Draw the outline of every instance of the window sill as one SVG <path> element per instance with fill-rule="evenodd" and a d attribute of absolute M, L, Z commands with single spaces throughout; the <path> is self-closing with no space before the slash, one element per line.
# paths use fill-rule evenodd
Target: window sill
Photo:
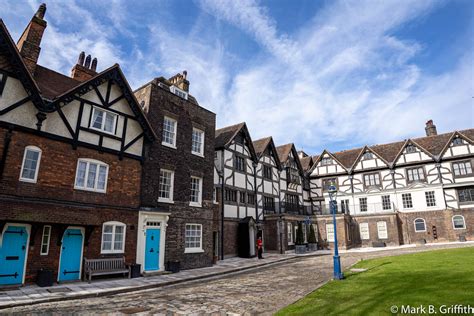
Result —
<path fill-rule="evenodd" d="M 33 183 L 37 183 L 37 179 L 30 179 L 24 178 L 20 178 L 19 180 L 20 182 Z"/>
<path fill-rule="evenodd" d="M 101 254 L 124 254 L 124 251 L 122 250 L 120 251 L 101 251 Z"/>
<path fill-rule="evenodd" d="M 106 131 L 98 128 L 92 127 L 94 126 L 89 126 L 90 129 L 106 134 L 113 136 L 116 136 L 115 133 Z M 114 128 L 115 130 L 115 125 Z"/>
<path fill-rule="evenodd" d="M 174 201 L 169 199 L 165 199 L 160 198 L 159 197 L 157 201 L 160 203 L 163 203 L 174 204 Z"/>
<path fill-rule="evenodd" d="M 203 158 L 205 157 L 203 154 L 195 152 L 191 152 L 193 155 Z"/>
<path fill-rule="evenodd" d="M 455 230 L 466 230 L 466 227 L 462 228 L 452 228 Z"/>
<path fill-rule="evenodd" d="M 169 148 L 176 149 L 177 149 L 176 145 L 174 145 L 164 142 L 162 142 L 162 145 Z"/>
<path fill-rule="evenodd" d="M 202 249 L 185 249 L 185 252 L 183 253 L 204 253 L 204 250 Z"/>
<path fill-rule="evenodd" d="M 100 190 L 92 189 L 77 187 L 75 185 L 74 189 L 77 190 L 89 192 L 91 192 L 105 194 L 106 194 L 106 190 Z"/>
<path fill-rule="evenodd" d="M 190 201 L 189 206 L 196 207 L 202 207 L 202 204 L 201 203 L 191 202 Z"/>

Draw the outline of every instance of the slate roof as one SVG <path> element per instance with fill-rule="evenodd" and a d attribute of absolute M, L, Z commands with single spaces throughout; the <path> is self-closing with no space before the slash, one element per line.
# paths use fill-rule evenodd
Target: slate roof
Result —
<path fill-rule="evenodd" d="M 34 79 L 36 82 L 40 90 L 42 96 L 48 100 L 52 100 L 66 92 L 72 89 L 81 84 L 81 82 L 62 74 L 52 70 L 39 65 L 37 65 L 34 75 Z"/>
<path fill-rule="evenodd" d="M 307 156 L 300 158 L 300 160 L 302 167 L 305 172 L 309 170 L 311 167 L 313 163 L 312 157 L 310 156 Z"/>
<path fill-rule="evenodd" d="M 279 159 L 282 163 L 286 162 L 291 151 L 293 147 L 293 143 L 288 143 L 290 144 L 287 144 L 276 147 L 276 150 L 278 154 Z"/>
<path fill-rule="evenodd" d="M 272 137 L 268 137 L 253 141 L 253 145 L 256 153 L 260 158 L 261 155 L 266 149 L 270 143 L 272 139 Z"/>
<path fill-rule="evenodd" d="M 245 126 L 244 122 L 229 126 L 219 129 L 216 130 L 215 135 L 215 149 L 218 149 L 223 148 L 228 145 L 240 130 Z"/>

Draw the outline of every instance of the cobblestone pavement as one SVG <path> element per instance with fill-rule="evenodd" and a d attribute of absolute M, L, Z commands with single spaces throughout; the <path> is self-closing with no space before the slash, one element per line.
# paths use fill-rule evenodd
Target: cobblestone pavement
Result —
<path fill-rule="evenodd" d="M 305 257 L 278 265 L 228 276 L 148 290 L 87 299 L 41 304 L 30 306 L 1 310 L 0 313 L 29 314 L 128 314 L 147 314 L 180 315 L 190 314 L 199 315 L 228 315 L 243 314 L 247 315 L 262 314 L 269 315 L 287 305 L 292 303 L 316 289 L 332 278 L 332 256 L 322 256 L 320 257 Z M 446 248 L 463 247 L 459 245 L 428 246 L 364 253 L 345 253 L 341 255 L 342 265 L 347 268 L 361 259 L 365 259 Z"/>

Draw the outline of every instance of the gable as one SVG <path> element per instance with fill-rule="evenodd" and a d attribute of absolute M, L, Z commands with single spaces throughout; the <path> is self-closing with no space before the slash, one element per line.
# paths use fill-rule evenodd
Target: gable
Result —
<path fill-rule="evenodd" d="M 377 154 L 368 147 L 365 147 L 361 152 L 359 156 L 354 165 L 353 170 L 357 171 L 362 170 L 364 170 L 376 168 L 384 168 L 388 167 L 387 163 Z"/>
<path fill-rule="evenodd" d="M 321 176 L 325 175 L 341 173 L 345 173 L 346 169 L 328 152 L 325 150 L 318 158 L 314 164 L 312 168 L 311 175 L 314 176 Z"/>
<path fill-rule="evenodd" d="M 466 137 L 460 133 L 455 132 L 449 140 L 446 145 L 441 154 L 442 159 L 473 154 L 474 152 L 474 147 L 471 141 Z"/>
<path fill-rule="evenodd" d="M 414 142 L 409 139 L 403 147 L 395 161 L 395 165 L 409 163 L 433 160 L 432 156 L 426 152 L 423 148 Z"/>

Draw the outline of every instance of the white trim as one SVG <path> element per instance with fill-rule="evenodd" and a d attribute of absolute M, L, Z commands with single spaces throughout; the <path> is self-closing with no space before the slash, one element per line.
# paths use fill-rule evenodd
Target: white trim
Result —
<path fill-rule="evenodd" d="M 158 202 L 161 202 L 174 204 L 173 196 L 174 186 L 174 173 L 176 173 L 172 170 L 164 169 L 160 169 L 159 179 L 158 186 L 158 194 L 160 194 L 160 187 L 161 175 L 161 171 L 169 172 L 171 173 L 170 182 L 170 187 L 169 198 L 158 197 Z"/>
<path fill-rule="evenodd" d="M 377 224 L 377 235 L 378 239 L 388 239 L 388 230 L 386 221 L 378 221 Z M 381 232 L 380 229 L 379 224 L 383 224 L 385 231 L 381 231 L 386 234 L 381 236 Z"/>
<path fill-rule="evenodd" d="M 426 232 L 426 223 L 425 219 L 421 218 L 417 218 L 413 221 L 415 232 Z M 417 230 L 416 223 L 417 220 L 422 220 L 424 225 L 424 230 Z"/>
<path fill-rule="evenodd" d="M 76 168 L 76 173 L 74 181 L 74 189 L 102 193 L 106 193 L 108 181 L 109 165 L 101 161 L 93 159 L 85 158 L 78 158 Z M 89 167 L 91 163 L 97 164 L 96 177 L 94 183 L 94 188 L 88 188 L 87 185 L 88 175 L 89 171 Z M 87 164 L 85 173 L 84 182 L 84 187 L 77 186 L 77 182 L 79 167 L 80 162 L 84 162 Z M 97 186 L 98 183 L 100 166 L 106 166 L 106 174 L 105 178 L 104 189 L 98 189 Z"/>
<path fill-rule="evenodd" d="M 170 87 L 170 91 L 174 94 L 183 99 L 188 100 L 188 92 L 185 91 L 173 85 Z M 183 95 L 178 94 L 177 92 L 181 93 Z"/>
<path fill-rule="evenodd" d="M 367 222 L 361 222 L 363 223 L 359 223 L 359 233 L 362 241 L 363 240 L 370 240 L 370 234 L 369 223 Z M 368 234 L 364 235 L 362 233 L 362 227 L 363 225 L 366 229 L 366 233 Z M 368 238 L 364 238 L 365 235 Z"/>
<path fill-rule="evenodd" d="M 192 184 L 192 179 L 196 179 L 199 180 L 199 186 L 198 202 L 192 201 L 190 201 L 189 205 L 195 207 L 202 207 L 202 191 L 203 179 L 204 178 L 200 177 L 191 176 L 191 182 Z M 190 196 L 191 198 L 191 195 Z"/>
<path fill-rule="evenodd" d="M 164 116 L 162 129 L 162 145 L 168 147 L 175 149 L 177 149 L 176 143 L 177 139 L 177 124 L 178 124 L 177 120 L 167 116 Z M 163 138 L 165 120 L 169 120 L 174 122 L 174 133 L 173 142 L 172 144 L 164 141 Z"/>
<path fill-rule="evenodd" d="M 111 135 L 115 135 L 115 132 L 119 114 L 94 106 L 92 106 L 93 111 L 92 111 L 89 128 L 103 132 Z M 103 127 L 99 128 L 93 127 L 94 121 L 94 114 L 96 110 L 99 111 L 104 112 L 102 119 L 101 126 Z M 106 114 L 108 113 L 114 116 L 113 128 L 111 129 L 114 131 L 110 132 L 105 130 L 105 126 Z"/>
<path fill-rule="evenodd" d="M 121 254 L 125 252 L 126 230 L 126 224 L 116 221 L 107 221 L 109 222 L 104 222 L 102 226 L 101 239 L 101 254 Z M 105 226 L 112 226 L 112 234 L 111 249 L 109 250 L 105 250 L 103 249 L 104 239 L 104 230 Z M 116 227 L 118 226 L 123 227 L 123 236 L 122 249 L 116 250 L 114 249 L 116 233 Z"/>
<path fill-rule="evenodd" d="M 193 127 L 193 129 L 192 133 L 196 132 L 195 131 L 201 134 L 201 139 L 200 152 L 197 152 L 193 151 L 193 147 L 192 145 L 193 139 L 191 139 L 191 152 L 192 154 L 200 157 L 204 157 L 204 149 L 205 133 L 203 130 Z"/>
<path fill-rule="evenodd" d="M 40 255 L 43 256 L 45 256 L 49 254 L 50 243 L 52 227 L 51 225 L 44 225 L 43 227 L 43 231 L 41 239 L 40 251 Z M 49 230 L 47 242 L 48 243 L 44 244 L 44 242 L 45 230 L 48 226 Z M 46 245 L 47 249 L 46 252 L 43 252 L 43 246 Z"/>
<path fill-rule="evenodd" d="M 202 235 L 203 237 L 203 226 L 202 224 L 194 223 L 185 223 L 185 234 L 184 239 L 185 249 L 184 253 L 200 253 L 204 252 L 203 245 L 203 240 Z M 186 235 L 187 227 L 188 225 L 192 225 L 199 226 L 200 228 L 200 247 L 186 247 Z"/>
<path fill-rule="evenodd" d="M 19 180 L 23 182 L 25 182 L 36 183 L 38 175 L 40 164 L 42 154 L 42 150 L 39 147 L 30 145 L 25 147 L 24 152 L 22 164 L 20 171 L 20 175 Z M 25 178 L 22 177 L 25 162 L 26 158 L 26 155 L 28 151 L 38 152 L 38 158 L 34 177 L 33 179 Z"/>
<path fill-rule="evenodd" d="M 160 244 L 159 265 L 159 269 L 155 271 L 164 271 L 164 261 L 166 242 L 166 229 L 168 225 L 169 215 L 172 213 L 159 212 L 155 212 L 139 211 L 139 217 L 137 233 L 137 252 L 136 256 L 138 264 L 141 264 L 141 272 L 145 272 L 145 260 L 146 238 L 146 229 L 151 228 L 160 229 Z M 147 226 L 147 222 L 159 222 L 161 226 Z"/>
<path fill-rule="evenodd" d="M 59 236 L 61 241 L 61 244 L 62 245 L 63 238 L 64 237 L 64 233 L 69 229 L 78 229 L 81 231 L 82 235 L 81 255 L 80 262 L 79 276 L 79 280 L 81 280 L 82 276 L 82 268 L 83 262 L 84 246 L 85 234 L 85 230 L 83 227 L 75 226 L 68 226 L 64 231 L 62 236 Z M 62 250 L 62 246 L 60 247 L 60 254 L 58 266 L 57 282 L 59 282 L 61 264 Z"/>
<path fill-rule="evenodd" d="M 465 219 L 463 215 L 453 215 L 452 218 L 453 229 L 456 230 L 462 230 L 466 229 L 466 224 Z M 462 228 L 456 228 L 454 224 L 454 217 L 460 217 L 464 220 L 463 221 L 464 224 Z"/>
<path fill-rule="evenodd" d="M 293 236 L 293 226 L 291 222 L 287 222 L 287 244 L 290 245 L 294 245 Z"/>
<path fill-rule="evenodd" d="M 26 269 L 28 258 L 30 242 L 31 230 L 31 225 L 29 224 L 16 223 L 12 222 L 6 222 L 4 226 L 2 233 L 0 237 L 0 247 L 2 246 L 4 233 L 8 228 L 10 226 L 17 226 L 24 227 L 26 230 L 28 234 L 27 242 L 25 252 L 25 257 L 24 262 L 22 284 L 26 283 L 25 282 L 26 273 Z"/>

